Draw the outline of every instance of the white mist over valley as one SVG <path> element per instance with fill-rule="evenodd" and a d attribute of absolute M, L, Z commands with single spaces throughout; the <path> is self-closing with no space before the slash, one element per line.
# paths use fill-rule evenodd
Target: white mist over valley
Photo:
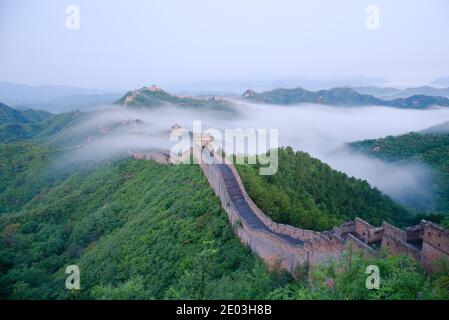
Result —
<path fill-rule="evenodd" d="M 201 121 L 203 129 L 212 128 L 221 130 L 228 129 L 278 129 L 279 137 L 279 146 L 290 146 L 295 150 L 306 152 L 328 164 L 333 168 L 355 177 L 366 180 L 372 185 L 402 203 L 407 203 L 407 199 L 426 198 L 431 197 L 430 188 L 433 182 L 432 170 L 420 162 L 391 163 L 352 151 L 345 143 L 419 131 L 448 120 L 449 120 L 449 108 L 436 108 L 421 110 L 404 109 L 376 106 L 354 107 L 336 107 L 313 104 L 304 104 L 293 106 L 270 105 L 250 103 L 239 100 L 231 100 L 238 112 L 231 116 L 217 112 L 209 112 L 186 109 L 168 105 L 153 109 L 128 108 L 121 106 L 112 106 L 101 111 L 95 111 L 78 124 L 66 131 L 64 135 L 71 138 L 78 136 L 83 137 L 81 146 L 64 157 L 65 161 L 92 160 L 102 160 L 112 158 L 131 150 L 170 149 L 174 143 L 169 141 L 168 133 L 172 125 L 176 123 L 187 129 L 191 130 L 194 121 Z M 105 134 L 89 139 L 89 133 L 95 128 Z M 118 124 L 123 124 L 114 130 L 109 129 Z M 258 149 L 258 153 L 265 151 Z"/>

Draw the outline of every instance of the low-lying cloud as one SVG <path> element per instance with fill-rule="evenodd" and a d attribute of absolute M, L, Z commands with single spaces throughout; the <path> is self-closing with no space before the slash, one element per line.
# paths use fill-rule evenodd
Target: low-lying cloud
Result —
<path fill-rule="evenodd" d="M 351 176 L 363 179 L 397 200 L 411 204 L 410 199 L 422 199 L 421 203 L 430 201 L 429 185 L 432 179 L 431 171 L 424 164 L 416 163 L 398 164 L 385 162 L 350 150 L 345 144 L 354 141 L 402 134 L 414 131 L 419 131 L 442 122 L 449 120 L 449 108 L 438 108 L 423 110 L 400 109 L 376 106 L 356 107 L 335 107 L 311 104 L 303 104 L 295 106 L 261 105 L 238 100 L 234 102 L 239 112 L 239 116 L 229 117 L 217 112 L 203 112 L 167 106 L 151 110 L 135 109 L 114 106 L 107 110 L 97 111 L 80 124 L 70 129 L 66 134 L 80 135 L 94 128 L 102 128 L 107 131 L 117 123 L 121 124 L 115 130 L 90 140 L 85 137 L 76 154 L 71 154 L 71 159 L 104 159 L 129 150 L 141 150 L 154 148 L 169 149 L 171 145 L 167 135 L 160 134 L 169 130 L 172 125 L 176 123 L 191 130 L 193 121 L 200 120 L 205 126 L 220 129 L 232 128 L 279 129 L 279 146 L 291 146 L 296 150 L 304 151 L 328 164 L 333 168 L 344 172 Z"/>

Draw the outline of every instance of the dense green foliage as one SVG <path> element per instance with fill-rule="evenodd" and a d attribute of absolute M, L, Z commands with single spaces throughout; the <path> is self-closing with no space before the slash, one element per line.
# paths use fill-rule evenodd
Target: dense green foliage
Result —
<path fill-rule="evenodd" d="M 0 143 L 6 143 L 17 142 L 29 139 L 38 134 L 42 129 L 41 123 L 50 118 L 51 118 L 52 114 L 45 111 L 29 109 L 25 110 L 16 110 L 4 104 L 0 103 Z"/>
<path fill-rule="evenodd" d="M 37 123 L 49 118 L 52 114 L 46 111 L 29 109 L 23 110 L 17 110 L 6 105 L 0 102 L 0 124 L 5 123 Z"/>
<path fill-rule="evenodd" d="M 370 299 L 407 300 L 444 299 L 449 299 L 449 265 L 447 261 L 441 260 L 438 264 L 439 271 L 434 273 L 431 278 L 427 277 L 418 263 L 408 256 L 389 256 L 385 255 L 375 258 L 366 259 L 348 249 L 342 256 L 339 261 L 333 261 L 315 268 L 309 272 L 307 281 L 299 281 L 285 286 L 276 290 L 269 295 L 270 299 L 299 299 L 303 300 L 318 299 L 336 299 L 340 300 L 353 299 L 360 300 Z M 379 267 L 380 285 L 379 290 L 366 290 L 367 275 L 365 272 L 370 265 Z M 307 268 L 302 267 L 300 275 L 304 275 Z"/>
<path fill-rule="evenodd" d="M 449 267 L 428 279 L 415 262 L 403 257 L 388 257 L 365 261 L 355 256 L 309 270 L 306 265 L 294 272 L 297 280 L 275 268 L 272 272 L 234 237 L 225 213 L 198 166 L 166 166 L 147 161 L 129 159 L 103 163 L 84 169 L 80 168 L 42 188 L 37 184 L 25 202 L 16 211 L 0 215 L 0 299 L 81 299 L 85 298 L 104 299 L 196 298 L 249 299 L 404 299 L 448 298 L 449 280 Z M 1 181 L 8 181 L 10 188 L 0 190 L 0 197 L 5 198 L 6 191 L 12 199 L 17 196 L 9 191 L 19 187 L 25 171 L 31 176 L 45 168 L 55 156 L 51 150 L 26 144 L 17 146 L 3 146 L 0 155 L 13 159 L 14 151 L 22 158 L 14 162 L 6 161 L 2 168 L 7 171 Z M 380 265 L 382 281 L 381 291 L 370 291 L 365 288 L 365 268 L 367 264 Z M 80 267 L 81 291 L 65 290 L 65 267 L 72 264 Z M 16 168 L 21 168 L 19 174 L 13 174 Z"/>
<path fill-rule="evenodd" d="M 403 108 L 415 108 L 419 109 L 428 107 L 434 105 L 449 106 L 449 99 L 442 97 L 438 97 L 422 95 L 415 95 L 405 98 L 399 98 L 391 100 L 383 100 L 372 95 L 364 94 L 358 92 L 350 88 L 345 87 L 341 88 L 335 88 L 327 90 L 311 91 L 299 87 L 291 89 L 277 89 L 260 93 L 248 90 L 243 94 L 243 98 L 258 102 L 273 104 L 287 105 L 303 103 L 315 103 L 340 106 L 356 106 L 379 105 Z"/>
<path fill-rule="evenodd" d="M 237 169 L 250 196 L 261 209 L 275 221 L 313 230 L 324 230 L 329 229 L 344 221 L 351 220 L 357 216 L 375 225 L 379 225 L 383 221 L 388 221 L 398 225 L 403 225 L 409 214 L 400 206 L 393 202 L 389 197 L 374 189 L 365 181 L 350 177 L 343 173 L 334 170 L 326 164 L 302 152 L 295 152 L 289 147 L 278 149 L 279 161 L 279 167 L 277 173 L 272 176 L 265 176 L 259 175 L 259 165 L 237 165 Z"/>
<path fill-rule="evenodd" d="M 44 121 L 40 123 L 41 127 L 41 131 L 33 138 L 39 141 L 44 139 L 51 138 L 51 141 L 55 139 L 54 135 L 64 130 L 65 129 L 78 123 L 83 119 L 86 119 L 88 115 L 85 113 L 83 113 L 76 111 L 72 112 L 65 113 L 57 114 Z"/>
<path fill-rule="evenodd" d="M 43 189 L 49 187 L 56 176 L 48 170 L 48 164 L 54 152 L 45 147 L 27 144 L 0 144 L 0 213 L 17 211 L 26 203 L 39 193 Z"/>
<path fill-rule="evenodd" d="M 424 162 L 433 168 L 437 174 L 435 185 L 433 190 L 435 195 L 433 204 L 428 210 L 445 214 L 449 213 L 449 134 L 440 132 L 437 134 L 429 134 L 413 133 L 397 136 L 390 136 L 380 139 L 367 140 L 351 143 L 350 146 L 354 149 L 388 161 L 415 162 Z"/>
<path fill-rule="evenodd" d="M 75 112 L 70 112 L 56 115 L 45 111 L 29 109 L 25 110 L 19 110 L 12 108 L 0 103 L 0 143 L 14 143 L 21 142 L 32 139 L 38 141 L 50 140 L 52 142 L 60 137 L 54 136 L 64 129 L 75 124 L 81 119 L 87 116 L 85 113 Z"/>
<path fill-rule="evenodd" d="M 11 143 L 18 142 L 30 139 L 38 134 L 43 128 L 38 124 L 32 123 L 5 123 L 0 125 L 0 143 Z"/>
<path fill-rule="evenodd" d="M 283 274 L 269 273 L 261 261 L 253 257 L 248 249 L 242 246 L 234 236 L 217 199 L 197 166 L 162 166 L 150 161 L 127 160 L 111 164 L 104 164 L 86 172 L 79 171 L 35 197 L 15 214 L 4 214 L 0 219 L 1 240 L 0 251 L 0 296 L 6 298 L 70 298 L 65 287 L 65 265 L 76 264 L 80 267 L 82 283 L 81 298 L 262 298 L 271 290 L 285 283 L 289 278 Z"/>
<path fill-rule="evenodd" d="M 103 136 L 107 133 L 118 132 L 125 127 L 131 125 L 135 127 L 135 123 L 118 121 L 114 123 L 83 126 L 88 121 L 107 113 L 110 110 L 101 110 L 89 112 L 83 112 L 75 111 L 57 114 L 53 114 L 43 111 L 38 111 L 30 109 L 26 110 L 17 110 L 4 105 L 0 105 L 0 143 L 13 143 L 26 142 L 49 146 L 65 148 L 80 146 L 90 139 Z M 136 118 L 135 122 L 140 121 Z"/>

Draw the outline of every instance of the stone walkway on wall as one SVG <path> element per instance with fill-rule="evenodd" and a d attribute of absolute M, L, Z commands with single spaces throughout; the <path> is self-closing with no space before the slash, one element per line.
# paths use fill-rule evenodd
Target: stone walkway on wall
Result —
<path fill-rule="evenodd" d="M 218 167 L 224 179 L 227 190 L 235 207 L 238 211 L 242 219 L 249 225 L 254 229 L 263 230 L 272 234 L 293 245 L 302 246 L 304 242 L 284 234 L 277 233 L 273 231 L 265 225 L 253 211 L 245 199 L 236 179 L 230 167 L 226 164 L 212 164 Z"/>
<path fill-rule="evenodd" d="M 374 227 L 367 222 L 358 218 L 343 223 L 339 226 L 325 232 L 317 232 L 274 222 L 261 211 L 252 201 L 246 192 L 238 173 L 232 164 L 215 157 L 214 152 L 204 148 L 198 149 L 193 149 L 180 158 L 190 159 L 192 150 L 197 159 L 201 159 L 200 166 L 215 193 L 219 197 L 231 223 L 242 221 L 239 227 L 233 229 L 242 242 L 247 245 L 269 265 L 277 261 L 282 261 L 282 266 L 290 271 L 294 271 L 298 264 L 307 263 L 321 263 L 330 258 L 335 259 L 350 246 L 354 249 L 361 251 L 368 256 L 376 256 L 381 248 L 394 255 L 399 254 L 409 254 L 423 265 L 427 271 L 432 272 L 434 262 L 441 258 L 449 258 L 449 231 L 423 219 L 420 224 L 402 230 L 384 221 L 380 227 Z M 149 152 L 147 153 L 130 153 L 137 159 L 149 159 L 165 164 L 173 161 L 167 161 L 167 153 L 161 152 Z"/>

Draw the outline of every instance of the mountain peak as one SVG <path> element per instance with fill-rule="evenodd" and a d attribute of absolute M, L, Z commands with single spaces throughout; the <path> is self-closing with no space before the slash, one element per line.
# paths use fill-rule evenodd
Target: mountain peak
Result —
<path fill-rule="evenodd" d="M 142 104 L 140 100 L 145 99 L 155 100 L 162 101 L 166 101 L 170 100 L 173 96 L 164 91 L 160 88 L 153 84 L 153 85 L 149 86 L 145 86 L 139 89 L 134 90 L 127 93 L 119 100 L 115 103 L 120 104 L 126 106 L 137 105 Z"/>
<path fill-rule="evenodd" d="M 255 91 L 251 89 L 247 89 L 242 95 L 243 98 L 246 98 L 251 97 L 256 95 L 256 92 Z"/>
<path fill-rule="evenodd" d="M 170 105 L 179 107 L 190 108 L 206 108 L 212 110 L 231 112 L 234 112 L 231 104 L 220 97 L 214 96 L 210 98 L 190 96 L 187 96 L 172 94 L 163 90 L 155 85 L 147 86 L 128 92 L 121 98 L 114 103 L 128 107 L 132 107 L 151 108 Z"/>

